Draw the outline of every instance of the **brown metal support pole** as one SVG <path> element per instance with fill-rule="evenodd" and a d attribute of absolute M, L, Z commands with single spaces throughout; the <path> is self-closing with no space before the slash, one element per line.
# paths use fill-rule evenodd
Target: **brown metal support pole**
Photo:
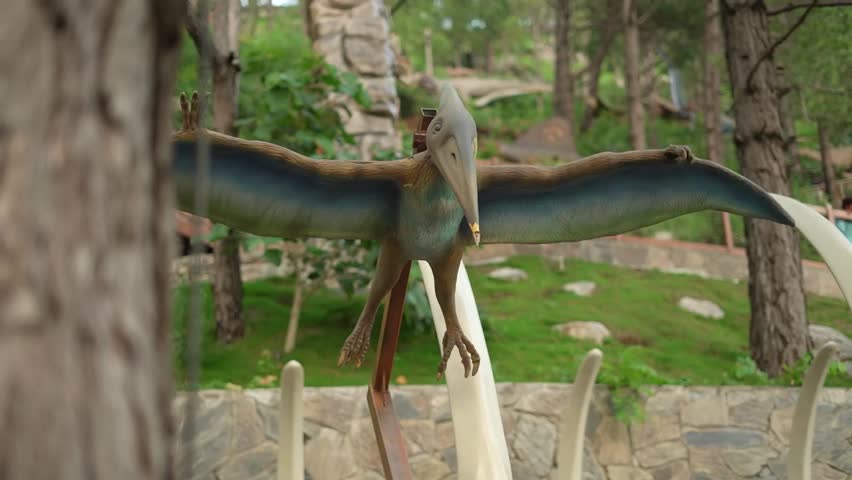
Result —
<path fill-rule="evenodd" d="M 386 300 L 381 330 L 377 361 L 372 381 L 368 389 L 367 400 L 372 419 L 378 447 L 386 479 L 396 480 L 412 480 L 413 477 L 399 422 L 394 409 L 389 388 L 389 384 L 399 337 L 411 262 L 409 260 L 404 267 L 397 282 Z M 436 114 L 435 109 L 423 109 L 420 125 L 413 139 L 413 151 L 418 154 L 426 149 L 425 134 L 429 124 Z"/>

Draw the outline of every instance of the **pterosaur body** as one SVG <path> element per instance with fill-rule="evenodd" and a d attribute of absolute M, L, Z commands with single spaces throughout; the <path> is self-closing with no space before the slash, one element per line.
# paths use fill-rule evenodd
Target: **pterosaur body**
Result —
<path fill-rule="evenodd" d="M 210 144 L 209 218 L 249 233 L 287 238 L 371 239 L 382 243 L 377 271 L 358 322 L 341 350 L 339 363 L 361 363 L 367 351 L 374 318 L 380 302 L 392 288 L 407 260 L 429 261 L 436 278 L 436 292 L 447 326 L 438 373 L 443 373 L 452 350 L 458 347 L 466 373 L 477 370 L 480 356 L 462 332 L 456 316 L 454 297 L 457 273 L 465 246 L 482 243 L 549 243 L 575 241 L 622 233 L 688 213 L 711 208 L 792 225 L 792 221 L 766 192 L 747 179 L 717 164 L 693 158 L 687 147 L 671 146 L 666 149 L 597 154 L 556 168 L 524 165 L 476 167 L 476 124 L 453 89 L 444 88 L 436 116 L 427 131 L 427 150 L 406 159 L 383 162 L 317 160 L 269 143 L 250 141 L 205 131 Z M 184 128 L 174 135 L 178 208 L 192 212 L 196 178 L 195 152 L 198 135 L 195 109 L 188 108 L 184 100 Z"/>

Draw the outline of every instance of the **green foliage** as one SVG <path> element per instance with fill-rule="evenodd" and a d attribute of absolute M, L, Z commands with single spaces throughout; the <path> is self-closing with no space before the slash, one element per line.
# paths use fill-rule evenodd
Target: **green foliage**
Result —
<path fill-rule="evenodd" d="M 354 99 L 358 104 L 368 105 L 369 98 L 355 75 L 348 72 L 341 72 L 327 63 L 302 42 L 293 42 L 292 35 L 284 35 L 278 31 L 259 34 L 241 45 L 241 56 L 243 67 L 240 84 L 240 117 L 237 122 L 240 136 L 272 142 L 309 155 L 320 154 L 329 157 L 335 157 L 338 144 L 353 144 L 354 140 L 344 130 L 339 116 L 329 98 L 336 95 Z"/>
<path fill-rule="evenodd" d="M 670 384 L 675 382 L 659 373 L 653 368 L 645 364 L 634 356 L 637 349 L 628 347 L 613 359 L 605 355 L 598 378 L 598 382 L 611 387 L 611 404 L 615 417 L 625 423 L 640 422 L 644 420 L 645 411 L 642 407 L 642 397 L 650 393 L 650 385 Z"/>

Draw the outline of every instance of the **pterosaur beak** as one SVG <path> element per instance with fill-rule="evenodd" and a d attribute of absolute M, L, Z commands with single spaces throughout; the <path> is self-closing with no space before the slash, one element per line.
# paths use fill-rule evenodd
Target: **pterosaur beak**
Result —
<path fill-rule="evenodd" d="M 480 240 L 477 176 L 475 157 L 475 146 L 473 142 L 458 141 L 457 137 L 450 137 L 436 152 L 436 163 L 442 175 L 449 184 L 463 209 L 465 217 L 471 230 L 474 242 L 478 245 Z"/>

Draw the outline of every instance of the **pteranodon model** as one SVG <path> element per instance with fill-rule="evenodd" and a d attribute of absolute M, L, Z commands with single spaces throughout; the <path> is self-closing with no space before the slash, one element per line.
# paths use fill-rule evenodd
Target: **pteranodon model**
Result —
<path fill-rule="evenodd" d="M 437 114 L 427 129 L 427 150 L 405 159 L 381 162 L 315 160 L 279 146 L 205 131 L 210 146 L 208 218 L 252 234 L 290 238 L 364 239 L 380 241 L 381 247 L 376 273 L 356 326 L 342 347 L 338 364 L 361 363 L 368 349 L 373 322 L 379 304 L 393 286 L 407 260 L 426 260 L 434 271 L 437 297 L 447 325 L 438 377 L 445 371 L 452 349 L 458 348 L 466 375 L 478 369 L 479 355 L 461 330 L 456 315 L 454 297 L 457 274 L 465 247 L 472 244 L 570 242 L 627 232 L 691 212 L 713 209 L 794 225 L 783 209 L 760 186 L 717 164 L 694 158 L 686 147 L 672 145 L 665 149 L 596 154 L 556 168 L 526 165 L 476 166 L 477 136 L 475 122 L 452 87 L 443 88 Z M 174 160 L 178 209 L 193 212 L 196 181 L 197 103 L 195 95 L 190 106 L 182 95 L 184 127 L 174 134 Z"/>

